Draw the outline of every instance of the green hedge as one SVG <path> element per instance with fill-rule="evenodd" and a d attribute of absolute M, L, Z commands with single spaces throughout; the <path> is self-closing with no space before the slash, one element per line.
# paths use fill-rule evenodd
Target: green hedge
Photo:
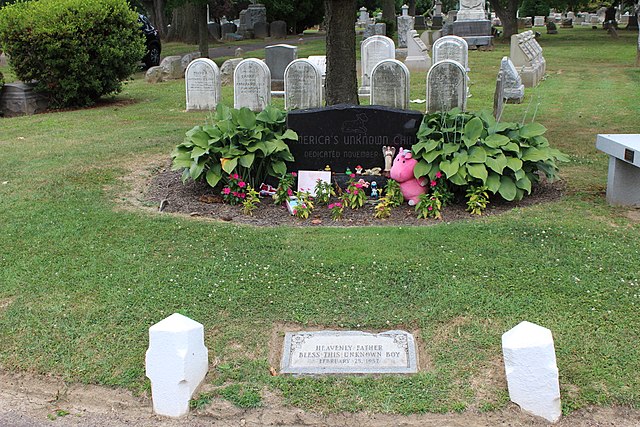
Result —
<path fill-rule="evenodd" d="M 90 105 L 103 95 L 120 92 L 122 82 L 135 72 L 144 52 L 144 40 L 137 21 L 137 14 L 129 9 L 126 0 L 38 0 L 40 1 L 20 2 L 0 9 L 0 43 L 10 59 L 10 64 L 18 79 L 25 81 L 36 81 L 36 91 L 49 93 L 52 107 L 83 106 Z"/>

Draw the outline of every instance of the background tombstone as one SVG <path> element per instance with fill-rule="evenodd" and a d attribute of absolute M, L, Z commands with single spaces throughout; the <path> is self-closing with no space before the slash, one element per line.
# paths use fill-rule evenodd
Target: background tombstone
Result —
<path fill-rule="evenodd" d="M 414 17 L 408 15 L 408 6 L 403 4 L 402 9 L 402 15 L 397 18 L 397 30 L 398 44 L 398 48 L 407 48 L 407 32 L 414 29 Z"/>
<path fill-rule="evenodd" d="M 412 72 L 427 72 L 431 65 L 431 59 L 428 54 L 428 49 L 415 30 L 411 30 L 408 34 L 408 38 L 407 42 L 408 48 L 408 53 L 404 62 L 407 68 Z"/>
<path fill-rule="evenodd" d="M 444 60 L 434 64 L 429 71 L 427 75 L 427 87 L 426 91 L 427 103 L 427 112 L 430 113 L 438 111 L 449 111 L 454 108 L 458 107 L 464 110 L 466 106 L 467 92 L 467 79 L 466 72 L 462 65 L 456 61 L 450 60 Z"/>
<path fill-rule="evenodd" d="M 222 39 L 226 39 L 226 35 L 235 33 L 237 29 L 237 27 L 234 23 L 230 22 L 227 22 L 222 24 L 221 29 L 221 37 Z"/>
<path fill-rule="evenodd" d="M 424 30 L 427 28 L 426 25 L 425 17 L 422 15 L 418 15 L 414 17 L 414 29 L 417 30 Z"/>
<path fill-rule="evenodd" d="M 215 110 L 220 100 L 221 88 L 221 83 L 220 72 L 217 65 L 212 60 L 205 58 L 199 58 L 194 60 L 187 66 L 185 74 L 186 98 L 186 107 L 187 111 L 207 110 Z"/>
<path fill-rule="evenodd" d="M 367 96 L 370 92 L 370 79 L 371 73 L 375 65 L 379 62 L 386 59 L 395 59 L 395 44 L 389 37 L 376 35 L 368 38 L 361 43 L 361 61 L 362 85 L 359 90 L 359 95 Z"/>
<path fill-rule="evenodd" d="M 238 109 L 245 106 L 253 111 L 262 111 L 271 100 L 271 77 L 269 69 L 263 61 L 255 58 L 250 58 L 242 61 L 237 65 L 234 71 L 234 108 Z"/>
<path fill-rule="evenodd" d="M 400 61 L 393 59 L 387 59 L 380 62 L 373 68 L 371 80 L 371 105 L 379 105 L 401 109 L 409 109 L 410 72 L 408 68 Z"/>
<path fill-rule="evenodd" d="M 258 22 L 254 25 L 253 29 L 254 37 L 259 39 L 263 39 L 269 37 L 269 24 L 266 22 Z"/>
<path fill-rule="evenodd" d="M 504 86 L 503 71 L 499 69 L 496 81 L 496 86 L 494 94 L 493 114 L 497 121 L 501 121 L 500 120 L 504 107 L 505 96 L 504 91 Z"/>
<path fill-rule="evenodd" d="M 208 23 L 208 29 L 209 33 L 213 38 L 217 40 L 221 40 L 222 38 L 222 31 L 221 26 L 219 23 L 215 22 L 212 22 Z"/>
<path fill-rule="evenodd" d="M 500 69 L 502 72 L 504 87 L 504 94 L 507 103 L 521 103 L 524 96 L 524 87 L 520 76 L 510 58 L 506 56 L 504 56 L 501 61 Z"/>
<path fill-rule="evenodd" d="M 284 72 L 286 68 L 293 60 L 297 59 L 297 46 L 293 46 L 285 44 L 278 44 L 265 47 L 265 62 L 271 73 L 272 85 L 274 86 L 274 90 L 282 90 L 284 83 Z"/>
<path fill-rule="evenodd" d="M 270 33 L 272 38 L 277 39 L 285 39 L 287 34 L 287 25 L 285 21 L 279 20 L 277 21 L 273 21 L 270 25 Z"/>
<path fill-rule="evenodd" d="M 458 62 L 463 66 L 465 70 L 468 70 L 468 47 L 467 43 L 463 38 L 455 36 L 445 36 L 434 41 L 432 49 L 433 61 L 435 63 L 444 60 L 453 60 Z"/>
<path fill-rule="evenodd" d="M 234 71 L 237 66 L 243 59 L 241 58 L 233 58 L 224 62 L 220 68 L 221 80 L 222 85 L 229 85 L 233 84 L 233 79 Z"/>
<path fill-rule="evenodd" d="M 291 62 L 285 70 L 284 77 L 285 103 L 285 109 L 289 110 L 294 109 L 302 109 L 322 107 L 322 76 L 320 70 L 310 61 L 306 59 L 298 59 Z"/>

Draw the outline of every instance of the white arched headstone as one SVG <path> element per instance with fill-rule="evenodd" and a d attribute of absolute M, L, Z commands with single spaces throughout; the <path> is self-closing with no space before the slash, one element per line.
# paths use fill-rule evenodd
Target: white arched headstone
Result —
<path fill-rule="evenodd" d="M 185 72 L 186 100 L 186 107 L 187 111 L 200 110 L 214 110 L 220 101 L 221 85 L 221 78 L 218 66 L 211 60 L 207 58 L 198 58 L 189 63 Z"/>
<path fill-rule="evenodd" d="M 310 61 L 306 59 L 297 59 L 290 63 L 285 70 L 284 75 L 285 105 L 285 109 L 301 109 L 322 107 L 322 76 L 320 70 Z"/>
<path fill-rule="evenodd" d="M 410 73 L 406 66 L 400 61 L 393 59 L 388 59 L 380 62 L 375 66 L 372 72 L 371 85 L 371 105 L 381 105 L 394 108 L 405 109 L 409 109 Z"/>
<path fill-rule="evenodd" d="M 395 45 L 392 39 L 385 36 L 378 35 L 374 35 L 361 42 L 361 65 L 362 79 L 361 86 L 359 90 L 359 95 L 369 95 L 370 91 L 370 83 L 371 73 L 376 64 L 381 61 L 387 59 L 395 59 Z"/>
<path fill-rule="evenodd" d="M 444 36 L 435 41 L 432 48 L 433 61 L 434 63 L 445 60 L 453 60 L 458 62 L 463 66 L 466 71 L 468 71 L 468 44 L 463 38 L 456 36 Z"/>
<path fill-rule="evenodd" d="M 271 102 L 271 77 L 270 70 L 264 62 L 255 58 L 249 58 L 240 62 L 236 67 L 234 71 L 234 108 L 238 109 L 244 107 L 246 107 L 256 112 L 261 111 Z"/>
<path fill-rule="evenodd" d="M 436 63 L 432 66 L 427 75 L 427 88 L 426 92 L 427 104 L 427 112 L 431 113 L 437 111 L 449 111 L 454 108 L 458 107 L 464 110 L 466 106 L 467 92 L 467 81 L 466 72 L 462 65 L 458 62 L 453 60 L 445 60 Z"/>

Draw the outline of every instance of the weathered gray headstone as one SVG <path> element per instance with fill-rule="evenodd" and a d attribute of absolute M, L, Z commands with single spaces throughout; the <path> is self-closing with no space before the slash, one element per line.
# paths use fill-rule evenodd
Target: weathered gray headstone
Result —
<path fill-rule="evenodd" d="M 507 103 L 521 103 L 524 96 L 524 86 L 518 72 L 509 57 L 506 56 L 502 58 L 500 69 L 502 73 L 504 88 L 504 93 Z"/>
<path fill-rule="evenodd" d="M 427 88 L 426 92 L 427 102 L 427 112 L 431 113 L 437 111 L 449 111 L 454 108 L 458 107 L 464 110 L 466 106 L 467 92 L 467 80 L 466 71 L 459 62 L 451 60 L 444 60 L 434 64 L 427 74 Z"/>
<path fill-rule="evenodd" d="M 388 59 L 380 62 L 373 68 L 371 82 L 371 105 L 379 105 L 402 109 L 409 109 L 410 72 L 407 67 L 400 61 L 393 59 Z"/>
<path fill-rule="evenodd" d="M 285 109 L 289 110 L 294 109 L 302 109 L 322 107 L 322 76 L 320 71 L 313 63 L 306 59 L 298 59 L 291 62 L 286 68 L 284 78 L 285 102 Z"/>
<path fill-rule="evenodd" d="M 486 13 L 484 7 L 484 2 L 475 0 L 460 0 L 459 5 L 459 9 L 457 15 L 457 21 L 474 20 L 486 20 Z"/>
<path fill-rule="evenodd" d="M 418 15 L 414 17 L 414 29 L 417 30 L 425 30 L 426 28 L 426 24 L 425 17 L 422 15 Z"/>
<path fill-rule="evenodd" d="M 318 332 L 304 332 L 286 333 L 281 362 L 281 373 L 300 374 L 369 373 L 404 374 L 417 372 L 417 360 L 414 336 L 404 331 L 391 331 L 374 334 L 356 331 L 320 331 Z"/>
<path fill-rule="evenodd" d="M 496 86 L 494 94 L 493 114 L 497 121 L 500 121 L 504 107 L 505 96 L 504 93 L 504 83 L 503 74 L 502 70 L 499 70 L 496 81 Z"/>
<path fill-rule="evenodd" d="M 188 66 L 185 73 L 186 99 L 186 107 L 187 111 L 214 110 L 220 101 L 221 85 L 220 72 L 217 65 L 211 60 L 207 58 L 199 58 L 191 62 Z"/>
<path fill-rule="evenodd" d="M 218 40 L 222 39 L 222 31 L 221 26 L 219 23 L 215 22 L 211 22 L 209 23 L 208 24 L 208 31 L 211 36 L 215 39 Z"/>
<path fill-rule="evenodd" d="M 414 17 L 410 16 L 406 13 L 405 9 L 403 9 L 403 14 L 397 18 L 397 26 L 398 48 L 407 48 L 407 34 L 409 31 L 414 29 Z"/>
<path fill-rule="evenodd" d="M 270 69 L 272 82 L 284 82 L 284 72 L 286 68 L 293 60 L 297 59 L 297 46 L 294 46 L 286 44 L 279 44 L 265 47 L 265 62 Z"/>
<path fill-rule="evenodd" d="M 247 38 L 254 33 L 255 25 L 258 23 L 266 23 L 267 21 L 266 7 L 262 4 L 257 3 L 255 4 L 250 4 L 247 9 L 240 12 L 240 25 L 238 26 L 237 33 Z"/>
<path fill-rule="evenodd" d="M 408 48 L 408 53 L 404 63 L 411 72 L 427 72 L 431 65 L 431 59 L 428 54 L 428 49 L 415 30 L 411 30 L 408 34 L 408 38 L 407 42 Z"/>
<path fill-rule="evenodd" d="M 0 90 L 0 111 L 6 117 L 13 117 L 26 115 L 30 115 L 43 112 L 48 108 L 48 100 L 45 95 L 35 92 L 32 85 L 19 82 L 5 83 Z"/>
<path fill-rule="evenodd" d="M 393 40 L 385 36 L 376 35 L 368 38 L 361 43 L 361 69 L 362 75 L 361 86 L 359 90 L 359 95 L 368 95 L 370 91 L 370 77 L 374 66 L 379 62 L 386 59 L 395 59 L 395 46 Z"/>
<path fill-rule="evenodd" d="M 221 27 L 221 37 L 222 39 L 226 39 L 225 35 L 235 33 L 237 29 L 237 27 L 234 23 L 230 22 L 226 22 L 228 23 L 223 23 Z"/>
<path fill-rule="evenodd" d="M 262 111 L 271 100 L 271 77 L 269 69 L 263 61 L 254 58 L 250 58 L 242 61 L 237 65 L 234 71 L 234 108 L 238 109 L 245 106 L 253 111 Z"/>
<path fill-rule="evenodd" d="M 233 84 L 234 71 L 237 66 L 243 59 L 241 58 L 235 58 L 227 60 L 223 63 L 220 69 L 221 79 L 221 85 L 228 85 Z"/>
<path fill-rule="evenodd" d="M 287 25 L 285 21 L 279 20 L 277 21 L 273 21 L 270 25 L 270 33 L 272 38 L 275 39 L 285 39 L 287 34 Z"/>
<path fill-rule="evenodd" d="M 374 35 L 379 35 L 386 36 L 386 24 L 384 23 L 376 23 L 372 24 L 368 24 L 365 28 L 363 35 L 363 40 Z"/>
<path fill-rule="evenodd" d="M 433 61 L 435 63 L 444 60 L 453 60 L 458 62 L 463 66 L 465 70 L 468 70 L 468 47 L 467 43 L 463 38 L 455 36 L 445 36 L 434 41 L 432 49 Z"/>
<path fill-rule="evenodd" d="M 253 26 L 254 37 L 259 39 L 263 39 L 269 37 L 269 24 L 265 22 L 258 22 Z"/>

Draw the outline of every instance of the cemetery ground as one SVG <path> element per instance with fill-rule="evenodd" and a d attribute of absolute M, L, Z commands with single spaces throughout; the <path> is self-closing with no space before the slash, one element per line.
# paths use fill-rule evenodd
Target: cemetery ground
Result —
<path fill-rule="evenodd" d="M 330 414 L 336 425 L 373 423 L 366 413 L 399 414 L 448 413 L 432 416 L 435 424 L 446 425 L 544 425 L 517 412 L 508 400 L 500 343 L 500 335 L 525 319 L 553 331 L 559 371 L 563 412 L 569 416 L 560 425 L 637 425 L 640 400 L 640 347 L 638 343 L 640 291 L 640 212 L 636 209 L 608 207 L 604 199 L 608 159 L 594 148 L 597 133 L 637 133 L 639 69 L 634 67 L 637 33 L 621 31 L 616 41 L 601 30 L 574 28 L 540 38 L 547 62 L 547 76 L 537 89 L 527 89 L 524 104 L 506 106 L 502 120 L 541 122 L 552 145 L 570 155 L 571 162 L 560 167 L 564 194 L 555 200 L 461 221 L 423 221 L 430 226 L 330 227 L 257 227 L 157 212 L 157 206 L 139 192 L 166 165 L 171 150 L 193 125 L 203 123 L 206 113 L 185 113 L 184 80 L 149 85 L 137 74 L 121 94 L 93 108 L 0 120 L 0 248 L 0 365 L 5 384 L 18 383 L 25 374 L 34 391 L 51 376 L 50 397 L 35 401 L 55 400 L 33 414 L 57 416 L 56 409 L 71 413 L 59 419 L 82 424 L 82 411 L 56 394 L 61 382 L 84 385 L 105 397 L 114 391 L 93 385 L 130 389 L 144 412 L 151 414 L 144 368 L 149 326 L 177 311 L 203 324 L 211 364 L 203 391 L 193 402 L 201 413 L 224 421 L 225 414 L 247 419 L 262 411 L 290 424 L 304 424 L 304 412 Z M 420 372 L 410 376 L 342 376 L 298 378 L 269 374 L 279 367 L 278 353 L 284 331 L 303 329 L 408 330 L 418 339 Z M 470 51 L 470 111 L 491 107 L 500 58 L 508 53 L 508 44 L 498 44 L 493 52 Z M 424 99 L 424 74 L 412 74 L 411 99 Z M 309 42 L 300 57 L 323 53 L 322 42 Z M 223 87 L 223 102 L 231 104 L 231 87 Z M 422 425 L 433 415 L 413 415 L 402 422 L 423 418 Z M 425 104 L 411 104 L 421 112 Z"/>

